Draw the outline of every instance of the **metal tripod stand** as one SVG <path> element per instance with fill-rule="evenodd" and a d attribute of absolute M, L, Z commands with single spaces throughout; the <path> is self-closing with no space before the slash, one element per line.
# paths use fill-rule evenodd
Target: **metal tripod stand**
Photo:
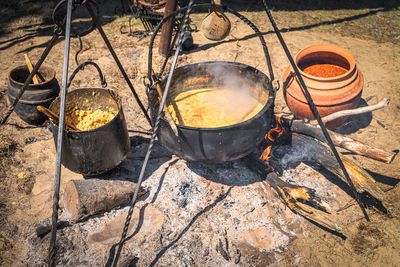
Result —
<path fill-rule="evenodd" d="M 55 171 L 53 205 L 52 224 L 49 253 L 49 257 L 48 266 L 55 266 L 55 260 L 56 250 L 55 246 L 58 215 L 58 208 L 60 186 L 62 141 L 65 130 L 65 114 L 66 94 L 68 86 L 67 82 L 68 76 L 68 68 L 70 44 L 72 15 L 73 11 L 80 7 L 85 7 L 90 15 L 92 22 L 91 27 L 79 35 L 84 35 L 90 32 L 96 28 L 99 32 L 118 67 L 134 96 L 136 101 L 144 114 L 150 126 L 152 125 L 150 118 L 144 106 L 138 96 L 135 90 L 104 31 L 103 31 L 99 17 L 99 8 L 95 0 L 61 0 L 54 9 L 53 14 L 53 18 L 55 25 L 53 35 L 47 46 L 32 71 L 28 76 L 23 86 L 18 95 L 7 111 L 0 124 L 4 124 L 12 113 L 26 89 L 55 44 L 60 37 L 65 36 L 64 57 L 63 61 L 62 82 L 60 97 L 61 98 L 58 130 L 56 168 Z"/>
<path fill-rule="evenodd" d="M 70 32 L 71 25 L 67 26 L 68 17 L 68 13 L 66 17 L 62 13 L 68 0 L 61 0 L 54 9 L 53 14 L 53 20 L 55 25 L 53 35 L 32 71 L 28 76 L 23 86 L 15 100 L 10 106 L 5 115 L 0 121 L 0 125 L 5 124 L 9 117 L 11 115 L 23 94 L 44 61 L 60 37 L 65 36 L 65 42 L 68 38 L 68 47 L 69 45 L 69 38 L 71 35 L 71 30 Z M 72 0 L 72 8 L 71 17 L 73 11 L 82 6 L 86 7 L 92 19 L 92 23 L 91 27 L 80 34 L 82 36 L 90 32 L 94 29 L 97 28 L 108 49 L 127 83 L 141 109 L 150 125 L 151 125 L 151 121 L 144 106 L 138 96 L 123 67 L 119 60 L 106 35 L 102 28 L 100 19 L 99 18 L 99 11 L 98 4 L 93 0 Z M 68 66 L 63 65 L 63 69 Z M 67 30 L 69 36 L 67 36 Z"/>

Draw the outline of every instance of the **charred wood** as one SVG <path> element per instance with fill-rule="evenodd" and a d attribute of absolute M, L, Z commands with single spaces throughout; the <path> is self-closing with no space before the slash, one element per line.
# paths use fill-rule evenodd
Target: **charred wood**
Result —
<path fill-rule="evenodd" d="M 369 158 L 387 163 L 391 163 L 394 158 L 396 154 L 395 152 L 388 152 L 382 149 L 376 148 L 355 140 L 346 136 L 336 133 L 332 131 L 328 130 L 331 138 L 335 145 L 355 153 Z M 301 120 L 289 120 L 282 118 L 290 127 L 290 131 L 299 133 L 314 137 L 323 142 L 326 142 L 326 140 L 319 125 L 310 124 L 305 122 Z"/>
<path fill-rule="evenodd" d="M 293 185 L 285 182 L 279 178 L 275 172 L 270 172 L 267 176 L 266 180 L 270 185 L 278 194 L 284 201 L 287 206 L 293 211 L 314 222 L 332 231 L 340 233 L 341 227 L 336 224 L 329 216 L 326 212 L 330 212 L 330 208 L 328 204 L 323 201 L 315 195 L 313 190 L 309 188 L 300 186 Z M 306 205 L 301 201 L 304 201 L 311 204 L 313 206 Z"/>
<path fill-rule="evenodd" d="M 344 176 L 339 165 L 329 147 L 324 143 L 312 137 L 296 133 L 291 133 L 290 145 L 284 146 L 278 146 L 271 151 L 271 163 L 277 170 L 284 168 L 293 161 L 302 162 L 307 162 L 320 165 L 336 175 L 338 177 L 347 184 L 347 181 Z M 358 193 L 367 192 L 376 199 L 381 200 L 383 199 L 384 192 L 380 189 L 375 181 L 370 174 L 353 161 L 339 153 L 340 156 L 351 179 Z"/>

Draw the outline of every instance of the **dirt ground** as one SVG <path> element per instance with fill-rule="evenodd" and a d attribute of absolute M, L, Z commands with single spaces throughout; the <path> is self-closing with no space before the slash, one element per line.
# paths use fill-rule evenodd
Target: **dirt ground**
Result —
<path fill-rule="evenodd" d="M 299 9 L 294 8 L 295 3 L 273 1 L 274 15 L 280 28 L 285 29 L 283 35 L 293 55 L 310 44 L 327 43 L 338 45 L 350 51 L 356 59 L 357 65 L 364 75 L 365 81 L 362 97 L 366 104 L 370 105 L 390 96 L 390 105 L 381 110 L 351 118 L 338 131 L 355 139 L 389 151 L 400 150 L 400 74 L 400 11 L 394 1 L 388 1 L 386 6 L 381 6 L 378 1 L 360 1 L 360 8 L 341 6 L 336 9 L 328 3 L 323 10 L 324 1 L 314 1 L 309 5 L 299 3 Z M 55 162 L 55 149 L 52 135 L 46 127 L 34 127 L 23 122 L 16 114 L 12 114 L 7 124 L 0 127 L 0 265 L 5 266 L 14 266 L 27 249 L 24 243 L 33 235 L 32 230 L 36 223 L 50 216 Z M 326 231 L 311 223 L 307 229 L 293 241 L 287 250 L 282 252 L 280 262 L 271 262 L 267 256 L 258 265 L 299 266 L 400 266 L 400 188 L 398 184 L 400 177 L 400 160 L 398 155 L 390 165 L 353 155 L 355 160 L 372 175 L 386 193 L 382 205 L 372 205 L 367 209 L 371 222 L 361 219 L 346 226 L 343 231 L 345 238 Z M 1 4 L 0 35 L 0 113 L 2 118 L 7 108 L 6 92 L 9 70 L 24 63 L 23 53 L 27 52 L 33 61 L 38 59 L 51 35 L 53 29 L 50 17 L 54 2 L 25 0 L 17 3 Z M 179 57 L 178 66 L 198 62 L 216 60 L 236 61 L 247 64 L 267 73 L 267 67 L 260 44 L 250 28 L 229 14 L 232 24 L 231 34 L 222 42 L 210 42 L 199 32 L 193 33 L 195 49 Z M 120 0 L 113 3 L 101 1 L 104 29 L 141 99 L 147 105 L 142 78 L 147 72 L 147 60 L 149 36 L 142 38 L 130 36 L 119 31 L 126 32 L 129 18 L 127 14 L 121 15 Z M 145 132 L 149 130 L 149 126 L 97 31 L 83 36 L 83 50 L 79 56 L 79 62 L 91 60 L 99 64 L 105 75 L 109 86 L 121 95 L 129 129 Z M 259 3 L 247 7 L 232 1 L 234 5 L 258 27 L 263 34 L 268 46 L 276 79 L 280 80 L 289 63 Z M 64 43 L 61 39 L 54 47 L 45 62 L 56 70 L 59 83 L 61 79 Z M 71 87 L 100 86 L 97 73 L 88 67 L 77 75 Z M 76 67 L 73 57 L 79 48 L 78 40 L 74 37 L 71 42 L 71 52 L 69 64 L 70 74 Z M 72 179 L 82 179 L 81 175 L 62 168 L 62 183 Z M 289 112 L 280 91 L 276 100 L 276 112 Z M 163 58 L 155 52 L 153 59 L 156 71 L 160 68 Z M 205 13 L 197 13 L 192 16 L 192 22 L 199 26 Z M 75 29 L 87 27 L 86 19 L 77 19 L 74 25 Z M 140 23 L 135 21 L 134 30 L 140 29 Z M 354 212 L 362 212 L 352 204 Z M 159 46 L 157 37 L 154 51 Z"/>

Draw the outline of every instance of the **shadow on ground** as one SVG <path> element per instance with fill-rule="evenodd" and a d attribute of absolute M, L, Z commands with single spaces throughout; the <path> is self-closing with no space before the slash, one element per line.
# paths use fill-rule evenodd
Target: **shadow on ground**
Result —
<path fill-rule="evenodd" d="M 0 35 L 14 31 L 24 31 L 20 36 L 0 42 L 0 51 L 29 40 L 35 37 L 46 36 L 52 36 L 54 30 L 54 26 L 52 16 L 52 11 L 58 2 L 50 0 L 39 0 L 37 1 L 27 0 L 21 1 L 0 1 Z M 338 1 L 326 0 L 294 1 L 286 0 L 282 1 L 274 0 L 272 1 L 267 1 L 270 9 L 274 11 L 294 11 L 323 10 L 362 9 L 376 9 L 357 15 L 298 27 L 282 29 L 282 31 L 287 31 L 304 30 L 324 25 L 330 25 L 358 19 L 381 12 L 398 9 L 400 5 L 398 1 L 394 0 L 383 1 L 375 0 L 351 1 L 340 0 Z M 125 0 L 115 1 L 97 0 L 98 5 L 103 24 L 107 24 L 115 20 L 118 16 L 127 15 L 132 15 L 129 6 L 131 1 Z M 220 4 L 228 6 L 234 10 L 241 12 L 246 11 L 265 11 L 261 0 L 256 1 L 254 0 L 248 1 L 234 0 L 232 1 L 222 0 Z M 90 26 L 89 14 L 84 8 L 80 7 L 73 13 L 72 33 L 78 34 L 86 29 Z M 48 42 L 42 43 L 19 52 L 28 52 L 35 48 L 43 48 L 47 46 Z M 17 27 L 9 28 L 14 22 L 18 22 Z M 34 17 L 41 17 L 40 22 L 33 20 Z M 209 3 L 209 1 L 202 0 L 195 3 Z M 189 1 L 181 0 L 181 6 Z M 200 9 L 195 12 L 208 12 Z M 205 46 L 199 49 L 206 49 Z"/>

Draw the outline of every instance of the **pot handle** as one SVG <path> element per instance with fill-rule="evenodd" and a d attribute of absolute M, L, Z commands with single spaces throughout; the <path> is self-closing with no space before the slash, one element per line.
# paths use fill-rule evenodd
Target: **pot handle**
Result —
<path fill-rule="evenodd" d="M 265 57 L 269 74 L 269 77 L 271 85 L 274 80 L 274 75 L 272 67 L 271 59 L 269 53 L 267 45 L 263 36 L 257 27 L 249 20 L 245 17 L 239 13 L 228 7 L 223 5 L 215 5 L 215 3 L 202 3 L 198 4 L 194 4 L 192 9 L 207 8 L 214 8 L 216 7 L 220 9 L 224 12 L 229 12 L 237 17 L 245 23 L 253 30 L 260 41 Z M 162 25 L 168 21 L 172 17 L 186 12 L 187 6 L 182 8 L 178 9 L 162 19 L 159 23 L 155 28 L 151 37 L 149 46 L 148 61 L 148 73 L 147 77 L 150 81 L 151 77 L 152 66 L 153 54 L 153 46 L 155 38 L 161 29 Z M 169 57 L 167 56 L 158 75 L 161 77 L 167 64 Z M 172 45 L 175 43 L 175 39 L 172 43 Z M 184 30 L 183 28 L 179 30 Z"/>
<path fill-rule="evenodd" d="M 85 66 L 90 65 L 94 66 L 97 70 L 99 74 L 99 77 L 101 81 L 101 84 L 102 88 L 106 88 L 107 87 L 107 83 L 105 77 L 102 72 L 99 66 L 95 63 L 91 61 L 86 61 L 78 66 L 71 75 L 68 81 L 67 85 L 67 89 L 68 89 L 71 83 L 77 73 L 85 68 Z"/>

